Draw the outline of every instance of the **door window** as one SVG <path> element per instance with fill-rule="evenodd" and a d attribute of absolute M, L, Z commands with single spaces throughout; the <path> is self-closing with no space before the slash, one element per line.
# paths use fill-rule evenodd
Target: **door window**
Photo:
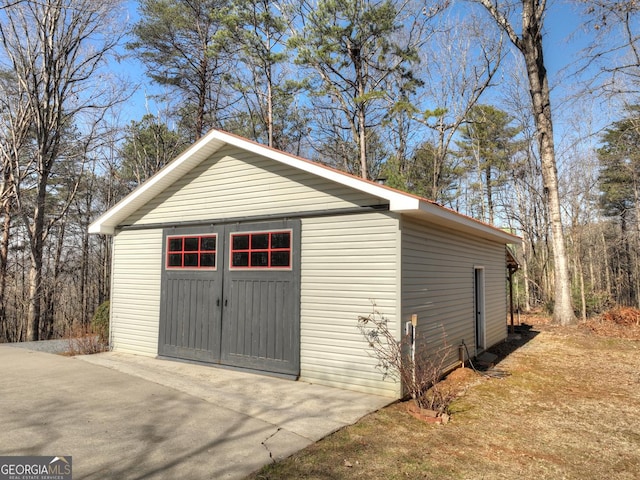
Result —
<path fill-rule="evenodd" d="M 167 236 L 167 246 L 166 269 L 216 269 L 217 239 L 217 235 L 212 235 Z"/>
<path fill-rule="evenodd" d="M 292 231 L 249 232 L 235 233 L 230 234 L 230 269 L 291 269 L 291 241 Z"/>

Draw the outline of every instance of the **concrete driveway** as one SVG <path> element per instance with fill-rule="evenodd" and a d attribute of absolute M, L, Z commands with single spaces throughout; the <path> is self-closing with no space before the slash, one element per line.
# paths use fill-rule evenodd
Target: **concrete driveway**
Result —
<path fill-rule="evenodd" d="M 288 456 L 334 431 L 389 403 L 390 399 L 299 382 L 211 367 L 110 352 L 103 354 L 72 358 L 4 346 L 0 347 L 0 422 L 3 432 L 0 436 L 0 455 L 72 455 L 74 479 L 240 479 L 266 464 Z"/>

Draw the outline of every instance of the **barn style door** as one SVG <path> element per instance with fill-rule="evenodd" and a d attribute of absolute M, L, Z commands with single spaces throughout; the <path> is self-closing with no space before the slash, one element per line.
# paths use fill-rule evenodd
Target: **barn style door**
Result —
<path fill-rule="evenodd" d="M 299 375 L 300 328 L 300 257 L 299 252 L 300 220 L 236 226 L 227 228 L 225 255 L 224 291 L 225 301 L 222 328 L 222 363 L 284 374 Z"/>
<path fill-rule="evenodd" d="M 160 316 L 159 355 L 206 362 L 217 362 L 220 357 L 222 282 L 223 269 L 220 263 L 222 249 L 220 243 L 223 236 L 223 229 L 202 228 L 176 229 L 164 230 L 163 267 Z"/>
<path fill-rule="evenodd" d="M 164 234 L 163 269 L 159 340 L 159 355 L 254 369 L 295 376 L 299 375 L 300 327 L 300 220 L 251 224 L 242 224 L 194 229 L 167 229 Z"/>

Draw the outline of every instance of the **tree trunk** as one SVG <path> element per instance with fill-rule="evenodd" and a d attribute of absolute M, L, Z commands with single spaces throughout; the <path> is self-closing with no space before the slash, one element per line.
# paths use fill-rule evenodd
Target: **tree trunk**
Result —
<path fill-rule="evenodd" d="M 43 304 L 44 310 L 42 317 L 41 339 L 51 339 L 54 334 L 54 328 L 55 324 L 57 307 L 61 306 L 61 301 L 59 293 L 59 287 L 61 279 L 62 267 L 62 256 L 64 248 L 64 242 L 66 230 L 66 221 L 64 220 L 59 223 L 57 231 L 56 242 L 53 258 L 53 263 L 49 277 L 49 289 L 43 284 L 44 300 Z"/>
<path fill-rule="evenodd" d="M 529 268 L 527 239 L 526 235 L 523 239 L 523 254 L 522 267 L 524 286 L 524 311 L 528 313 L 531 311 L 530 291 Z"/>
<path fill-rule="evenodd" d="M 442 128 L 438 129 L 438 145 L 434 157 L 431 191 L 431 200 L 438 202 L 440 201 L 442 171 L 446 155 L 445 146 L 445 133 L 444 126 L 440 125 Z"/>
<path fill-rule="evenodd" d="M 554 285 L 555 289 L 554 302 L 553 321 L 561 325 L 567 325 L 575 322 L 575 316 L 571 302 L 570 281 L 563 231 L 555 155 L 551 109 L 548 80 L 543 57 L 542 34 L 542 26 L 536 16 L 534 0 L 524 0 L 523 5 L 523 30 L 521 48 L 526 63 L 536 127 L 539 139 L 543 183 L 546 196 L 546 204 L 551 225 L 553 258 L 554 262 Z"/>
<path fill-rule="evenodd" d="M 268 147 L 274 147 L 273 116 L 273 94 L 272 89 L 273 89 L 271 77 L 271 67 L 267 67 L 267 116 L 268 138 Z"/>
<path fill-rule="evenodd" d="M 8 203 L 3 206 L 3 226 L 2 237 L 0 241 L 0 325 L 2 329 L 0 332 L 0 340 L 13 341 L 14 340 L 10 339 L 5 297 L 6 293 L 8 258 L 11 223 L 11 215 Z"/>
<path fill-rule="evenodd" d="M 27 325 L 27 341 L 36 341 L 40 339 L 41 298 L 42 274 L 42 255 L 38 261 L 38 255 L 32 254 L 31 261 L 32 263 L 29 270 L 29 292 L 28 296 Z"/>
<path fill-rule="evenodd" d="M 44 222 L 46 189 L 49 171 L 47 170 L 45 175 L 41 176 L 38 183 L 38 190 L 36 204 L 33 214 L 33 224 L 29 226 L 27 220 L 24 221 L 29 234 L 30 252 L 29 289 L 28 306 L 28 332 L 27 336 L 29 341 L 35 341 L 40 340 L 40 331 L 47 328 L 41 323 L 41 315 L 43 286 L 42 282 L 43 262 L 44 240 Z"/>
<path fill-rule="evenodd" d="M 361 55 L 361 50 L 359 45 L 354 45 L 348 44 L 349 55 L 353 63 L 355 71 L 355 80 L 358 92 L 357 111 L 358 136 L 357 141 L 359 152 L 359 160 L 362 178 L 368 179 L 367 151 L 367 147 L 366 143 L 367 133 L 365 105 L 364 97 L 366 93 L 366 87 L 363 72 L 363 59 Z"/>
<path fill-rule="evenodd" d="M 608 249 L 604 233 L 602 230 L 600 237 L 602 241 L 602 248 L 604 253 L 603 257 L 604 263 L 604 269 L 606 292 L 611 297 L 612 293 L 611 270 L 610 270 Z"/>
<path fill-rule="evenodd" d="M 576 254 L 576 266 L 575 264 L 576 272 L 577 277 L 578 275 L 579 282 L 581 302 L 581 317 L 583 321 L 586 321 L 587 317 L 586 297 L 585 288 L 584 275 L 582 263 L 581 259 L 579 254 Z"/>
<path fill-rule="evenodd" d="M 89 280 L 88 270 L 89 260 L 89 236 L 88 231 L 86 228 L 83 233 L 82 246 L 80 280 L 81 315 L 81 321 L 82 325 L 86 325 L 90 320 L 88 288 Z"/>
<path fill-rule="evenodd" d="M 488 11 L 501 29 L 505 31 L 512 42 L 522 54 L 526 65 L 536 129 L 539 142 L 546 209 L 548 214 L 552 232 L 552 245 L 554 264 L 554 302 L 553 321 L 564 326 L 576 321 L 571 301 L 570 279 L 562 225 L 553 135 L 553 129 L 548 81 L 544 60 L 543 51 L 542 31 L 546 2 L 537 0 L 522 0 L 522 32 L 520 37 L 511 24 L 509 16 L 499 9 L 498 1 L 490 0 L 478 0 Z"/>

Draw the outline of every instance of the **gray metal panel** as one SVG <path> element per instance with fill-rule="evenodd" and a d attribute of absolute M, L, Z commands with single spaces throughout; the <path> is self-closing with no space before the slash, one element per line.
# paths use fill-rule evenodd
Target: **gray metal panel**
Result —
<path fill-rule="evenodd" d="M 300 220 L 284 220 L 272 222 L 251 224 L 228 225 L 225 231 L 225 259 L 230 258 L 230 234 L 236 232 L 257 231 L 292 230 L 292 268 L 288 270 L 264 269 L 266 270 L 238 270 L 230 269 L 226 259 L 224 268 L 224 308 L 222 328 L 221 355 L 221 363 L 229 365 L 298 376 L 300 367 Z"/>
<path fill-rule="evenodd" d="M 222 230 L 210 227 L 192 228 L 174 228 L 164 230 L 163 241 L 160 322 L 158 353 L 161 355 L 192 360 L 218 363 L 220 358 L 221 313 L 222 293 L 222 275 L 223 249 L 221 245 Z M 165 268 L 167 237 L 173 235 L 211 234 L 218 233 L 216 262 L 218 266 L 217 270 L 173 270 Z"/>

